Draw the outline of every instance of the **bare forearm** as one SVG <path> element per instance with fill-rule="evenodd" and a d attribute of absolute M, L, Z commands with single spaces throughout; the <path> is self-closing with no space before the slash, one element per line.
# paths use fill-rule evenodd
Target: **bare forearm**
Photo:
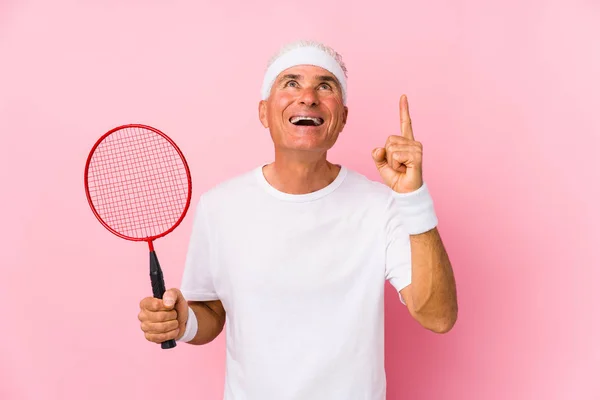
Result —
<path fill-rule="evenodd" d="M 196 345 L 201 345 L 206 344 L 214 340 L 222 331 L 225 321 L 225 313 L 220 302 L 202 302 L 190 301 L 188 304 L 195 314 L 198 322 L 198 327 L 196 336 L 190 341 L 188 343 Z"/>
<path fill-rule="evenodd" d="M 456 321 L 458 308 L 455 280 L 450 260 L 445 249 L 437 228 L 427 232 L 410 236 L 412 259 L 412 281 L 409 293 L 410 299 L 406 299 L 413 316 L 425 327 L 436 332 L 446 332 L 452 328 Z"/>

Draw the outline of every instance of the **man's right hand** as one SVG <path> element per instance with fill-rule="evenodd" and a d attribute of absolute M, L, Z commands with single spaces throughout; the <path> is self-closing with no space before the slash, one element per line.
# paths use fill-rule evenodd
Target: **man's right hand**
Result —
<path fill-rule="evenodd" d="M 137 316 L 141 323 L 141 328 L 144 333 L 147 340 L 152 342 L 159 343 L 172 339 L 179 339 L 184 334 L 188 317 L 188 304 L 180 291 L 176 288 L 165 291 L 162 299 L 151 297 L 144 298 L 140 303 L 140 312 Z"/>

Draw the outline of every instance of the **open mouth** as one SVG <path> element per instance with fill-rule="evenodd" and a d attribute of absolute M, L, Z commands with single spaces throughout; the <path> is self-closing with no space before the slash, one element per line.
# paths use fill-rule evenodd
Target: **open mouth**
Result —
<path fill-rule="evenodd" d="M 323 125 L 324 121 L 323 119 L 318 117 L 300 116 L 293 116 L 295 117 L 291 117 L 289 121 L 293 124 L 297 126 L 318 126 Z"/>

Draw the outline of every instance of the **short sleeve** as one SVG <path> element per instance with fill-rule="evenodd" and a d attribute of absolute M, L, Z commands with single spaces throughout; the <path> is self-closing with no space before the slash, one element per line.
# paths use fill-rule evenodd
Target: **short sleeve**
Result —
<path fill-rule="evenodd" d="M 213 278 L 211 256 L 211 241 L 207 215 L 205 208 L 203 197 L 202 196 L 197 206 L 187 253 L 181 287 L 180 289 L 186 300 L 197 301 L 204 301 L 217 300 L 218 298 L 213 282 Z"/>
<path fill-rule="evenodd" d="M 398 292 L 403 289 L 411 283 L 412 275 L 411 249 L 410 244 L 410 237 L 405 228 L 400 210 L 393 197 L 390 197 L 386 209 L 385 217 L 386 239 L 385 274 L 386 278 Z"/>

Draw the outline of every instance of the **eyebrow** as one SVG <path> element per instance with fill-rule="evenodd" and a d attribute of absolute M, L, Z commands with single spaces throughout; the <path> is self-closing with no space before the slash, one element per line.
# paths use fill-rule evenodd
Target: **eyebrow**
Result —
<path fill-rule="evenodd" d="M 300 80 L 301 76 L 296 74 L 287 74 L 283 76 L 279 79 L 279 82 L 281 82 L 285 80 Z"/>
<path fill-rule="evenodd" d="M 320 75 L 316 77 L 318 81 L 330 82 L 334 84 L 339 90 L 340 86 L 338 81 L 335 77 L 327 75 Z M 298 74 L 286 74 L 279 79 L 279 83 L 280 82 L 287 80 L 301 80 L 302 76 Z"/>

